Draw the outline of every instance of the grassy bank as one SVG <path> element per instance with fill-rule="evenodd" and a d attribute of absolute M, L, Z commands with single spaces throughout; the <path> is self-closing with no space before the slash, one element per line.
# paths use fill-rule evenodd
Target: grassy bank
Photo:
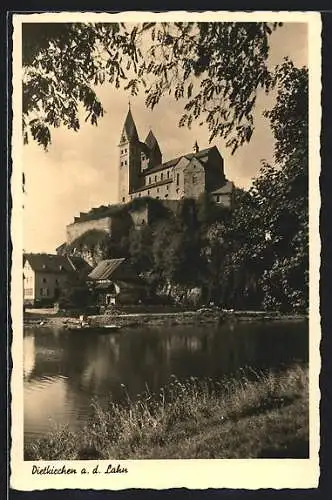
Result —
<path fill-rule="evenodd" d="M 87 427 L 75 433 L 65 429 L 58 430 L 48 437 L 29 444 L 25 447 L 25 460 L 123 459 L 202 458 L 270 458 L 274 457 L 303 458 L 308 457 L 308 371 L 306 367 L 295 366 L 282 373 L 257 373 L 249 370 L 236 379 L 213 382 L 209 379 L 202 381 L 192 378 L 182 382 L 173 377 L 157 396 L 147 390 L 134 402 L 127 395 L 127 404 L 123 406 L 110 402 L 106 410 L 94 401 L 94 416 Z"/>

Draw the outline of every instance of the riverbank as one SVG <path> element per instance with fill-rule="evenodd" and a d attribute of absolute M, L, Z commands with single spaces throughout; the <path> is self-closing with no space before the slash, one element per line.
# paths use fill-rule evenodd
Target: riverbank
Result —
<path fill-rule="evenodd" d="M 75 433 L 63 428 L 45 438 L 29 443 L 25 448 L 25 460 L 125 459 L 228 458 L 308 458 L 309 419 L 308 414 L 308 368 L 296 365 L 281 373 L 257 373 L 249 369 L 240 378 L 213 382 L 209 379 L 199 381 L 193 377 L 183 382 L 174 377 L 156 396 L 147 391 L 134 401 L 127 396 L 127 403 L 121 406 L 111 402 L 103 409 L 98 402 L 94 401 L 94 414 L 88 426 Z"/>
<path fill-rule="evenodd" d="M 284 314 L 277 312 L 255 311 L 238 311 L 203 308 L 192 311 L 156 312 L 124 312 L 114 310 L 101 315 L 92 315 L 88 317 L 91 324 L 98 326 L 114 323 L 121 327 L 163 326 L 189 325 L 210 324 L 220 324 L 226 321 L 245 321 L 249 322 L 266 321 L 303 321 L 307 319 L 307 315 L 295 314 Z M 77 322 L 77 316 L 63 315 L 53 312 L 52 309 L 44 310 L 33 309 L 24 313 L 24 325 L 29 326 L 53 326 L 61 328 L 69 323 Z"/>

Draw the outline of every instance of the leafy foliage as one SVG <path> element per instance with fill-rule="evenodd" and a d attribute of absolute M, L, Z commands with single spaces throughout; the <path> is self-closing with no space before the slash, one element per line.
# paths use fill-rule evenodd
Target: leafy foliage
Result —
<path fill-rule="evenodd" d="M 154 78 L 146 90 L 146 106 L 153 108 L 164 94 L 172 95 L 177 100 L 182 99 L 186 100 L 185 111 L 180 121 L 180 126 L 190 126 L 195 119 L 205 120 L 210 132 L 210 141 L 219 136 L 227 140 L 226 145 L 231 147 L 234 152 L 239 145 L 249 141 L 253 132 L 253 114 L 258 88 L 270 91 L 272 80 L 267 65 L 269 50 L 269 37 L 277 27 L 277 23 L 164 23 L 160 25 L 148 26 L 151 38 L 151 45 L 146 59 L 140 66 L 138 75 L 152 74 Z"/>
<path fill-rule="evenodd" d="M 23 131 L 25 143 L 29 140 L 29 135 L 46 149 L 51 141 L 50 127 L 65 126 L 75 131 L 80 128 L 79 109 L 83 107 L 88 121 L 95 126 L 105 111 L 97 95 L 97 87 L 107 82 L 123 88 L 135 96 L 142 89 L 146 95 L 146 105 L 152 109 L 164 95 L 172 95 L 176 100 L 183 99 L 185 103 L 180 125 L 190 127 L 193 121 L 199 119 L 207 124 L 210 134 L 210 140 L 218 136 L 223 137 L 234 152 L 239 145 L 250 141 L 254 124 L 253 113 L 258 89 L 269 91 L 273 83 L 267 65 L 270 35 L 278 27 L 277 23 L 144 23 L 140 25 L 80 23 L 23 24 Z"/>
<path fill-rule="evenodd" d="M 57 128 L 62 125 L 75 131 L 79 130 L 79 105 L 83 106 L 86 116 L 85 120 L 96 126 L 99 117 L 103 116 L 104 110 L 96 92 L 96 87 L 106 81 L 114 84 L 118 89 L 121 79 L 125 78 L 124 68 L 137 60 L 133 29 L 131 36 L 123 30 L 121 24 L 83 24 L 79 23 L 33 24 L 23 24 L 23 65 L 25 69 L 23 80 L 23 127 L 24 141 L 28 142 L 29 134 L 46 149 L 51 140 L 50 126 Z"/>

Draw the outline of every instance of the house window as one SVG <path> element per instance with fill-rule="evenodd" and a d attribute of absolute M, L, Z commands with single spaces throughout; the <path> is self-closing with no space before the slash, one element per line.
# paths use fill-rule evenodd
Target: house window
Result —
<path fill-rule="evenodd" d="M 150 194 L 150 190 L 147 191 L 148 197 Z"/>
<path fill-rule="evenodd" d="M 47 283 L 47 279 L 44 277 L 42 280 L 43 283 Z"/>
<path fill-rule="evenodd" d="M 157 182 L 157 175 L 155 175 L 155 182 Z"/>
<path fill-rule="evenodd" d="M 161 173 L 161 180 L 163 180 L 163 173 Z"/>
<path fill-rule="evenodd" d="M 124 163 L 125 163 L 126 166 L 127 164 L 127 160 L 126 159 Z"/>
<path fill-rule="evenodd" d="M 151 184 L 151 177 L 149 177 L 149 184 Z"/>
<path fill-rule="evenodd" d="M 157 193 L 159 193 L 159 188 L 157 188 Z"/>
<path fill-rule="evenodd" d="M 169 185 L 168 186 L 167 184 L 166 189 L 169 190 Z"/>
<path fill-rule="evenodd" d="M 125 202 L 125 197 L 122 197 L 122 202 Z"/>
<path fill-rule="evenodd" d="M 220 202 L 220 195 L 217 195 L 217 202 Z"/>
<path fill-rule="evenodd" d="M 124 153 L 127 153 L 127 149 L 123 150 L 126 152 Z"/>
<path fill-rule="evenodd" d="M 141 197 L 141 193 L 140 192 L 138 196 Z"/>
<path fill-rule="evenodd" d="M 169 179 L 170 172 L 168 170 L 167 173 L 167 178 Z"/>
<path fill-rule="evenodd" d="M 181 174 L 177 173 L 176 178 L 176 185 L 179 186 L 180 175 Z"/>
<path fill-rule="evenodd" d="M 123 166 L 123 161 L 121 161 L 121 166 Z"/>

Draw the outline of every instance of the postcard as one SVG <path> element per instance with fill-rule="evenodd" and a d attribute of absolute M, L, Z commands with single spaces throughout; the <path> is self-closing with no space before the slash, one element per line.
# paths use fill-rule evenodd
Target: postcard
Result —
<path fill-rule="evenodd" d="M 108 13 L 77 12 L 13 14 L 13 116 L 11 196 L 13 201 L 10 223 L 12 245 L 11 294 L 12 341 L 11 412 L 11 487 L 18 490 L 71 489 L 181 488 L 198 489 L 317 488 L 319 477 L 319 387 L 320 359 L 319 270 L 321 31 L 319 12 L 178 12 L 135 12 Z"/>

